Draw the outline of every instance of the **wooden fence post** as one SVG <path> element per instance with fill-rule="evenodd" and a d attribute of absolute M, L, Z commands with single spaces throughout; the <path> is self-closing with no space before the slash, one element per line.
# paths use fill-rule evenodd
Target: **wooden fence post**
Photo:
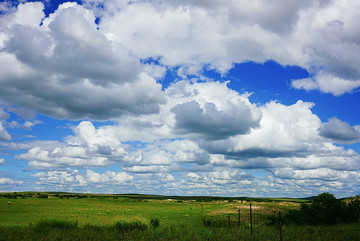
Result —
<path fill-rule="evenodd" d="M 282 224 L 281 215 L 281 211 L 279 211 L 279 225 L 280 237 L 280 241 L 282 241 Z"/>
<path fill-rule="evenodd" d="M 253 231 L 252 228 L 253 230 L 252 225 L 252 214 L 251 201 L 250 203 L 250 224 L 251 236 L 252 236 Z"/>
<path fill-rule="evenodd" d="M 240 207 L 238 210 L 238 227 L 240 227 Z"/>

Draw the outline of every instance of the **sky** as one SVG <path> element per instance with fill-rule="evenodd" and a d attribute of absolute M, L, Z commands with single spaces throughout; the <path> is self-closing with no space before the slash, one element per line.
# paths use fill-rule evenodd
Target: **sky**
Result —
<path fill-rule="evenodd" d="M 360 19 L 360 2 L 356 0 L 273 0 L 198 0 L 80 0 L 76 2 L 56 1 L 5 1 L 0 2 L 0 191 L 59 191 L 89 193 L 134 193 L 168 195 L 195 195 L 273 197 L 305 197 L 327 192 L 343 197 L 360 194 L 360 32 L 358 26 Z"/>

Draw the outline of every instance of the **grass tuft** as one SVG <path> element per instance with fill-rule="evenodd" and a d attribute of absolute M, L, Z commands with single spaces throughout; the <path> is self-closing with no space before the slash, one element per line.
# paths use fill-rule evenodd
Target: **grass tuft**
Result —
<path fill-rule="evenodd" d="M 148 227 L 148 225 L 139 221 L 130 222 L 120 221 L 118 222 L 116 222 L 114 226 L 115 226 L 116 230 L 121 231 L 125 231 L 142 230 L 146 230 Z"/>
<path fill-rule="evenodd" d="M 160 223 L 160 220 L 156 218 L 157 219 L 151 219 L 150 222 L 150 226 L 154 228 L 155 228 L 159 227 Z"/>
<path fill-rule="evenodd" d="M 43 220 L 39 222 L 34 226 L 35 231 L 41 232 L 46 230 L 55 229 L 59 229 L 63 230 L 70 229 L 75 229 L 78 227 L 78 223 L 77 222 L 73 222 L 62 220 Z"/>

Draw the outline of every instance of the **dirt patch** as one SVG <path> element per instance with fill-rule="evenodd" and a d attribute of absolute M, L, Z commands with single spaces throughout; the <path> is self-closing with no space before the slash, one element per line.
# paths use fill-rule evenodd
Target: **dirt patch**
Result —
<path fill-rule="evenodd" d="M 238 205 L 232 204 L 227 207 L 222 209 L 212 211 L 208 214 L 213 215 L 217 215 L 232 214 L 236 214 L 238 213 L 238 209 L 243 210 L 249 210 L 250 208 L 250 206 L 248 205 Z M 264 210 L 266 209 L 262 206 L 258 206 L 252 205 L 252 210 Z"/>

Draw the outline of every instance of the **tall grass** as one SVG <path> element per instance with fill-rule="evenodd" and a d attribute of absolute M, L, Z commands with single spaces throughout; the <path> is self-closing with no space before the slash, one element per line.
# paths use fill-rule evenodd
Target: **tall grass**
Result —
<path fill-rule="evenodd" d="M 110 225 L 91 225 L 79 226 L 69 223 L 59 222 L 55 222 L 44 221 L 32 226 L 22 227 L 6 226 L 0 226 L 0 241 L 17 240 L 40 240 L 123 240 L 202 240 L 279 240 L 278 225 L 258 225 L 254 227 L 253 234 L 251 237 L 248 225 L 244 224 L 240 226 L 226 227 L 205 227 L 201 222 L 198 226 L 179 224 L 160 226 L 157 228 L 151 228 L 148 224 L 137 222 L 121 222 Z M 292 240 L 296 241 L 311 240 L 339 240 L 343 241 L 348 240 L 360 240 L 360 228 L 358 224 L 341 225 L 329 226 L 289 225 L 283 226 L 283 236 L 284 240 Z"/>
<path fill-rule="evenodd" d="M 53 229 L 58 230 L 62 230 L 75 229 L 78 227 L 78 223 L 77 222 L 73 222 L 62 220 L 43 220 L 39 222 L 34 226 L 34 230 L 38 232 L 42 232 L 50 229 L 53 230 Z"/>
<path fill-rule="evenodd" d="M 279 240 L 278 211 L 281 210 L 284 214 L 301 209 L 300 204 L 292 202 L 253 202 L 253 236 L 250 235 L 249 212 L 249 202 L 235 201 L 222 201 L 202 202 L 191 200 L 156 200 L 150 199 L 140 200 L 138 196 L 136 200 L 121 198 L 79 198 L 75 197 L 62 199 L 58 197 L 52 196 L 47 199 L 32 197 L 12 199 L 0 197 L 0 240 L 112 240 L 226 240 Z M 315 227 L 305 223 L 301 225 L 289 222 L 283 218 L 283 240 L 360 240 L 360 223 L 350 224 L 338 224 L 331 226 L 320 225 Z M 238 225 L 238 210 L 241 210 L 241 217 L 240 228 Z M 231 227 L 229 227 L 229 216 Z"/>

